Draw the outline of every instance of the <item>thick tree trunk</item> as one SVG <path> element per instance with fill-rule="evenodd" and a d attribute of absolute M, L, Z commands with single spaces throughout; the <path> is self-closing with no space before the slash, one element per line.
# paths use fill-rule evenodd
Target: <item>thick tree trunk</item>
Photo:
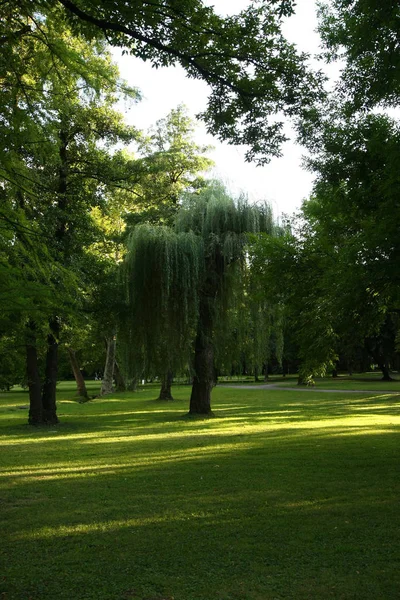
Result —
<path fill-rule="evenodd" d="M 190 403 L 190 407 L 189 414 L 212 415 L 211 404 L 211 393 L 214 386 L 214 350 L 211 342 L 207 342 L 204 335 L 201 332 L 197 334 L 195 345 L 195 358 L 194 363 L 195 375 L 193 381 Z"/>
<path fill-rule="evenodd" d="M 382 372 L 382 381 L 393 381 L 390 375 L 390 371 L 388 361 L 383 351 L 378 347 L 373 348 L 373 344 L 367 341 L 366 345 L 369 353 L 372 357 L 374 361 Z"/>
<path fill-rule="evenodd" d="M 223 281 L 226 265 L 220 250 L 207 260 L 206 271 L 209 275 L 206 279 L 200 296 L 199 309 L 199 316 L 195 343 L 194 374 L 189 411 L 189 415 L 213 415 L 211 408 L 211 392 L 216 383 L 216 374 L 214 363 L 213 330 L 215 314 L 215 304 L 220 291 L 219 284 Z"/>
<path fill-rule="evenodd" d="M 84 378 L 79 367 L 75 352 L 72 348 L 69 347 L 67 348 L 71 366 L 75 379 L 77 386 L 77 390 L 80 401 L 88 401 L 89 398 Z"/>
<path fill-rule="evenodd" d="M 104 395 L 109 394 L 113 392 L 113 387 L 114 367 L 115 363 L 116 343 L 116 336 L 114 335 L 106 339 L 106 345 L 107 349 L 106 356 L 106 360 L 102 383 L 100 395 Z"/>
<path fill-rule="evenodd" d="M 382 372 L 382 380 L 385 381 L 393 381 L 392 377 L 390 375 L 390 370 L 387 364 L 382 362 L 381 362 L 377 364 L 379 368 Z"/>
<path fill-rule="evenodd" d="M 161 386 L 160 393 L 158 399 L 159 400 L 168 401 L 173 400 L 173 397 L 171 392 L 171 388 L 173 379 L 173 374 L 169 371 L 163 375 L 161 381 Z"/>
<path fill-rule="evenodd" d="M 26 358 L 27 374 L 29 394 L 30 404 L 28 422 L 32 425 L 40 425 L 43 421 L 43 415 L 41 391 L 41 382 L 38 367 L 38 363 L 36 343 L 36 338 L 34 334 L 34 326 L 32 322 L 28 326 L 30 330 L 28 335 L 26 347 Z"/>
<path fill-rule="evenodd" d="M 116 383 L 116 391 L 121 392 L 125 392 L 127 388 L 124 377 L 123 376 L 121 372 L 118 364 L 115 360 L 114 367 L 114 375 Z"/>
<path fill-rule="evenodd" d="M 56 389 L 57 381 L 58 359 L 58 344 L 59 324 L 56 318 L 51 320 L 50 325 L 51 332 L 47 337 L 47 344 L 48 344 L 46 356 L 45 376 L 42 394 L 43 416 L 43 422 L 50 424 L 57 424 L 59 421 L 56 412 Z"/>

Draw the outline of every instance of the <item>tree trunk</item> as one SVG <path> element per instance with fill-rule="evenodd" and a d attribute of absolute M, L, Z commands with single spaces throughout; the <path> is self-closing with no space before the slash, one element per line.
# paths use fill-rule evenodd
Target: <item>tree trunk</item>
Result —
<path fill-rule="evenodd" d="M 106 348 L 107 346 L 106 360 L 101 389 L 100 396 L 104 395 L 109 394 L 113 392 L 113 387 L 114 367 L 115 363 L 116 343 L 116 336 L 114 335 L 106 339 Z"/>
<path fill-rule="evenodd" d="M 89 399 L 88 393 L 86 387 L 85 381 L 81 372 L 76 356 L 75 352 L 72 348 L 68 347 L 67 349 L 70 361 L 71 366 L 76 382 L 77 386 L 77 390 L 80 401 L 88 401 Z"/>
<path fill-rule="evenodd" d="M 265 363 L 264 376 L 264 380 L 266 383 L 269 379 L 269 374 L 268 363 Z"/>
<path fill-rule="evenodd" d="M 384 353 L 379 347 L 374 348 L 373 343 L 367 341 L 366 345 L 369 353 L 372 357 L 374 361 L 382 372 L 382 381 L 393 381 L 390 375 L 389 365 Z"/>
<path fill-rule="evenodd" d="M 206 270 L 209 274 L 206 278 L 200 295 L 199 314 L 195 344 L 194 369 L 194 375 L 190 401 L 189 415 L 213 415 L 211 408 L 211 392 L 216 383 L 215 378 L 213 336 L 216 300 L 220 291 L 219 284 L 223 281 L 226 265 L 220 250 L 206 261 Z"/>
<path fill-rule="evenodd" d="M 214 386 L 214 349 L 212 343 L 212 335 L 211 298 L 205 298 L 200 301 L 200 313 L 195 345 L 194 364 L 194 368 L 195 374 L 193 380 L 192 392 L 190 398 L 190 403 L 189 414 L 194 415 L 212 415 L 211 406 L 211 392 Z"/>
<path fill-rule="evenodd" d="M 254 369 L 254 378 L 255 382 L 259 382 L 260 380 L 258 375 L 259 371 L 257 365 Z"/>
<path fill-rule="evenodd" d="M 171 388 L 173 379 L 173 374 L 169 371 L 163 375 L 161 381 L 161 386 L 160 393 L 158 399 L 159 400 L 165 400 L 169 401 L 174 399 L 171 392 Z"/>
<path fill-rule="evenodd" d="M 378 363 L 378 365 L 379 368 L 382 372 L 382 380 L 385 381 L 393 381 L 392 377 L 390 375 L 390 371 L 388 366 L 387 363 L 383 362 Z"/>
<path fill-rule="evenodd" d="M 128 380 L 127 385 L 127 390 L 129 391 L 136 392 L 137 390 L 138 383 L 138 379 L 135 377 L 133 378 Z"/>
<path fill-rule="evenodd" d="M 114 366 L 114 373 L 116 384 L 116 391 L 121 392 L 125 392 L 127 388 L 124 377 L 123 376 L 119 368 L 117 361 L 115 361 Z"/>
<path fill-rule="evenodd" d="M 32 425 L 40 425 L 43 421 L 43 414 L 41 392 L 41 382 L 38 367 L 38 363 L 36 343 L 36 338 L 34 332 L 34 325 L 31 321 L 28 326 L 30 330 L 27 341 L 26 348 L 26 358 L 27 374 L 29 393 L 30 404 L 28 422 Z"/>
<path fill-rule="evenodd" d="M 47 339 L 47 344 L 48 344 L 46 356 L 45 376 L 42 394 L 43 416 L 43 422 L 50 424 L 57 424 L 59 421 L 56 412 L 56 392 L 58 361 L 58 344 L 59 324 L 56 318 L 55 318 L 50 321 L 50 327 L 51 333 L 48 334 Z"/>

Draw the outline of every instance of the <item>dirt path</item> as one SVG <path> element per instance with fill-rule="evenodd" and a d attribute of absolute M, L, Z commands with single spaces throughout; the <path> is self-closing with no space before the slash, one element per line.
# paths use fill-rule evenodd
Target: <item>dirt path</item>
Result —
<path fill-rule="evenodd" d="M 257 390 L 264 390 L 268 389 L 301 392 L 312 392 L 335 393 L 358 393 L 356 394 L 365 393 L 390 394 L 396 394 L 400 395 L 400 390 L 357 390 L 335 389 L 324 389 L 316 387 L 302 387 L 298 386 L 290 387 L 282 387 L 278 385 L 271 384 L 259 385 L 250 385 L 218 384 L 219 387 L 224 387 L 236 389 Z"/>

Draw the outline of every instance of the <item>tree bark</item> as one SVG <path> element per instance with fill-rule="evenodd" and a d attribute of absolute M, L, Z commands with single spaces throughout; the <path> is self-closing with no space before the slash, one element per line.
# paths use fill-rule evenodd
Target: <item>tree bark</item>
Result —
<path fill-rule="evenodd" d="M 114 367 L 115 363 L 116 343 L 116 336 L 114 335 L 106 339 L 106 345 L 107 349 L 106 356 L 106 360 L 102 383 L 100 395 L 104 395 L 109 394 L 113 392 L 113 387 Z"/>
<path fill-rule="evenodd" d="M 43 421 L 43 413 L 41 391 L 41 384 L 38 366 L 38 362 L 36 342 L 36 337 L 34 333 L 34 325 L 31 321 L 28 325 L 30 330 L 27 338 L 26 351 L 26 358 L 27 374 L 29 394 L 30 406 L 29 410 L 28 423 L 35 426 L 41 424 Z"/>
<path fill-rule="evenodd" d="M 134 378 L 130 379 L 127 384 L 127 390 L 130 391 L 136 392 L 137 390 L 138 380 L 135 376 Z"/>
<path fill-rule="evenodd" d="M 367 341 L 366 345 L 368 351 L 370 355 L 378 366 L 382 373 L 382 381 L 393 381 L 390 375 L 390 371 L 388 361 L 386 357 L 384 352 L 378 347 L 373 348 L 373 343 Z"/>
<path fill-rule="evenodd" d="M 269 379 L 269 373 L 268 362 L 265 363 L 264 376 L 264 380 L 266 383 Z"/>
<path fill-rule="evenodd" d="M 190 403 L 189 414 L 208 415 L 212 415 L 211 404 L 211 393 L 214 386 L 214 351 L 212 343 L 212 298 L 207 297 L 200 300 L 200 305 L 198 329 L 195 342 L 194 374 Z"/>
<path fill-rule="evenodd" d="M 75 379 L 77 386 L 77 390 L 80 401 L 85 401 L 89 400 L 89 398 L 84 378 L 79 367 L 75 352 L 72 348 L 68 347 L 67 349 L 70 361 L 71 366 Z"/>
<path fill-rule="evenodd" d="M 254 369 L 254 378 L 255 382 L 259 382 L 260 380 L 258 375 L 259 373 L 259 372 L 257 365 Z"/>
<path fill-rule="evenodd" d="M 50 327 L 51 333 L 48 334 L 47 339 L 47 350 L 46 357 L 45 376 L 42 394 L 43 416 L 43 422 L 49 424 L 57 424 L 59 421 L 56 412 L 56 393 L 58 362 L 58 344 L 59 324 L 56 318 L 55 318 L 50 321 Z"/>
<path fill-rule="evenodd" d="M 161 381 L 161 386 L 160 393 L 158 399 L 158 400 L 169 401 L 173 400 L 173 395 L 172 397 L 171 389 L 173 378 L 173 374 L 169 371 L 163 375 Z"/>
<path fill-rule="evenodd" d="M 115 360 L 114 367 L 114 375 L 116 383 L 116 391 L 121 392 L 125 392 L 127 388 L 125 381 L 118 364 Z"/>
<path fill-rule="evenodd" d="M 382 372 L 382 380 L 385 381 L 393 381 L 393 379 L 390 375 L 390 370 L 388 366 L 385 362 L 381 362 L 377 364 L 379 368 Z"/>

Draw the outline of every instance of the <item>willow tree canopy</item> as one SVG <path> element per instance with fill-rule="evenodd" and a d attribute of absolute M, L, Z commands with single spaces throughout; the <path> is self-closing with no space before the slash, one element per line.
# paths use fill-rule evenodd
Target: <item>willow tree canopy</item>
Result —
<path fill-rule="evenodd" d="M 172 369 L 182 368 L 188 361 L 190 349 L 195 349 L 194 369 L 195 373 L 193 391 L 200 382 L 203 391 L 199 395 L 204 399 L 193 412 L 210 412 L 210 394 L 214 379 L 214 337 L 217 319 L 220 324 L 226 316 L 226 308 L 240 270 L 246 263 L 246 246 L 248 234 L 260 231 L 272 232 L 273 227 L 271 209 L 266 206 L 250 205 L 244 197 L 235 202 L 220 183 L 214 182 L 197 194 L 190 194 L 184 197 L 173 228 L 143 225 L 133 230 L 128 243 L 128 250 L 123 269 L 127 308 L 122 327 L 122 334 L 127 357 L 131 365 L 143 363 L 145 369 L 161 373 L 165 367 Z"/>

